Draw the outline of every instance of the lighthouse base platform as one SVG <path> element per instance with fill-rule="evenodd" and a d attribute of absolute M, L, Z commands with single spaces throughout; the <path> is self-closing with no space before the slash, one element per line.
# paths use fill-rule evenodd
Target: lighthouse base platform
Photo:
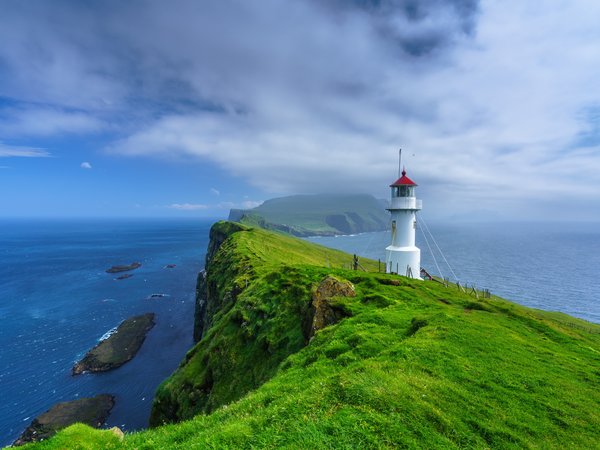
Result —
<path fill-rule="evenodd" d="M 421 280 L 420 275 L 420 249 L 414 246 L 404 247 L 388 246 L 386 249 L 386 273 L 394 273 L 412 278 Z"/>

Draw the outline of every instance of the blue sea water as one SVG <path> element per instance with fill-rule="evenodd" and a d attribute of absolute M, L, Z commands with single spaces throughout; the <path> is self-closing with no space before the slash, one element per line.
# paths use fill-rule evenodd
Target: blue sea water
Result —
<path fill-rule="evenodd" d="M 91 221 L 0 221 L 0 434 L 0 445 L 10 444 L 35 417 L 59 402 L 106 392 L 116 396 L 116 404 L 106 424 L 132 430 L 146 427 L 156 387 L 174 371 L 191 345 L 196 275 L 203 267 L 211 220 L 181 220 Z M 433 223 L 428 225 L 438 244 L 459 279 L 516 302 L 541 309 L 561 311 L 600 324 L 600 227 L 594 224 L 465 224 Z M 146 312 L 156 312 L 156 323 L 136 357 L 122 367 L 106 373 L 70 376 L 71 367 L 107 332 L 129 316 Z M 315 242 L 374 259 L 382 258 L 390 237 L 388 231 L 350 236 L 308 238 Z M 118 281 L 104 269 L 116 264 L 128 264 L 134 261 L 143 262 L 132 278 Z M 435 275 L 438 271 L 420 231 L 416 243 L 422 250 L 422 264 Z M 453 277 L 441 258 L 437 255 L 442 275 Z M 168 294 L 160 298 L 148 298 L 153 293 Z M 165 269 L 166 264 L 176 264 L 175 269 Z"/>
<path fill-rule="evenodd" d="M 589 223 L 426 223 L 435 241 L 426 233 L 426 228 L 420 221 L 415 244 L 421 249 L 421 265 L 432 274 L 445 276 L 454 281 L 452 269 L 461 283 L 489 289 L 494 294 L 524 305 L 540 309 L 562 312 L 600 324 L 600 224 Z M 390 232 L 380 232 L 347 236 L 307 238 L 313 242 L 373 259 L 385 261 L 385 247 L 390 244 Z M 444 256 L 437 251 L 436 242 Z M 444 257 L 448 261 L 450 268 L 445 264 Z"/>
<path fill-rule="evenodd" d="M 154 393 L 159 384 L 173 372 L 193 343 L 192 334 L 196 276 L 203 267 L 211 220 L 136 220 L 0 221 L 0 399 L 0 446 L 9 444 L 39 415 L 58 402 L 105 393 L 115 394 L 116 402 L 107 425 L 132 430 L 146 427 Z M 105 373 L 71 376 L 71 368 L 103 335 L 129 316 L 155 311 L 155 324 L 135 358 L 119 368 Z M 128 264 L 134 261 L 142 262 L 142 267 L 131 272 L 133 277 L 122 280 L 104 270 L 116 264 Z M 167 296 L 150 298 L 156 292 Z M 168 264 L 176 264 L 175 269 L 164 268 Z"/>

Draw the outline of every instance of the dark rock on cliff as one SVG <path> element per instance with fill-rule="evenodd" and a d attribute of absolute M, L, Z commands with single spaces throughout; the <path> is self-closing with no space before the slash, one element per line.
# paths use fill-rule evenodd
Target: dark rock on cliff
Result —
<path fill-rule="evenodd" d="M 217 283 L 214 278 L 211 268 L 211 262 L 222 244 L 235 232 L 248 230 L 249 228 L 241 224 L 230 222 L 220 222 L 211 228 L 209 235 L 210 238 L 206 256 L 205 270 L 199 273 L 197 280 L 196 293 L 196 299 L 194 319 L 194 339 L 196 342 L 200 340 L 204 332 L 209 327 L 213 315 L 219 308 L 222 303 L 228 300 L 232 300 L 238 292 L 236 291 L 226 293 L 222 298 L 219 297 Z"/>
<path fill-rule="evenodd" d="M 206 312 L 207 299 L 206 278 L 206 271 L 202 271 L 198 274 L 196 288 L 196 295 L 194 317 L 194 341 L 197 342 L 201 339 L 204 328 L 204 319 Z"/>
<path fill-rule="evenodd" d="M 32 421 L 30 425 L 15 442 L 13 445 L 18 446 L 31 442 L 37 442 L 48 438 L 55 434 L 59 430 L 75 423 L 84 423 L 97 428 L 103 425 L 110 412 L 114 405 L 114 396 L 107 394 L 102 394 L 92 398 L 84 398 L 57 404 L 47 411 Z"/>
<path fill-rule="evenodd" d="M 72 375 L 77 375 L 87 371 L 92 372 L 98 372 L 107 371 L 119 367 L 134 357 L 145 339 L 147 333 L 154 325 L 154 313 L 148 313 L 143 315 L 132 317 L 122 322 L 114 333 L 102 341 L 86 354 L 82 360 L 75 364 L 72 370 Z"/>

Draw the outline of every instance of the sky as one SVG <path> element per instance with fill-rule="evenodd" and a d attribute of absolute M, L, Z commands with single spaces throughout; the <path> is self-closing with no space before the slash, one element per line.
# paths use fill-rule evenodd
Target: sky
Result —
<path fill-rule="evenodd" d="M 0 0 L 0 217 L 226 217 L 229 208 L 249 208 L 276 196 L 325 192 L 366 193 L 388 199 L 389 186 L 398 176 L 398 148 L 403 148 L 403 165 L 418 187 L 425 217 L 443 219 L 600 221 L 600 3 L 596 0 L 287 0 L 170 0 L 88 1 Z"/>

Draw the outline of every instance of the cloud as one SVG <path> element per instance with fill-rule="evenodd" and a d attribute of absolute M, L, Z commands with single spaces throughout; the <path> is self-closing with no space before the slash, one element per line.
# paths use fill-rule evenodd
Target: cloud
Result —
<path fill-rule="evenodd" d="M 105 127 L 100 118 L 93 117 L 91 114 L 79 111 L 71 111 L 59 108 L 53 108 L 37 106 L 5 107 L 0 109 L 0 132 L 4 136 L 12 137 L 35 136 L 40 136 L 44 137 L 69 133 L 81 134 L 86 133 L 94 133 L 101 130 Z"/>
<path fill-rule="evenodd" d="M 204 210 L 208 208 L 208 205 L 202 204 L 196 204 L 184 203 L 182 204 L 176 203 L 169 205 L 168 208 L 185 211 L 191 211 Z"/>
<path fill-rule="evenodd" d="M 38 148 L 29 147 L 21 146 L 12 146 L 4 144 L 0 141 L 0 157 L 51 157 L 50 153 L 44 149 Z"/>
<path fill-rule="evenodd" d="M 216 196 L 219 196 L 220 195 L 220 191 L 214 188 L 210 188 L 211 195 L 212 194 Z"/>
<path fill-rule="evenodd" d="M 219 209 L 228 209 L 237 208 L 236 203 L 232 202 L 222 202 L 217 205 L 218 210 Z"/>
<path fill-rule="evenodd" d="M 251 209 L 259 206 L 264 202 L 260 201 L 254 201 L 249 200 L 242 202 L 242 209 Z"/>
<path fill-rule="evenodd" d="M 92 165 L 88 162 L 82 162 L 80 166 L 83 169 L 92 169 Z"/>
<path fill-rule="evenodd" d="M 251 209 L 261 205 L 263 201 L 246 200 L 241 202 L 234 202 L 228 201 L 219 203 L 216 207 L 219 209 Z"/>
<path fill-rule="evenodd" d="M 591 56 L 599 37 L 592 20 L 567 20 L 563 18 L 590 17 L 585 6 L 566 4 L 545 11 L 527 2 L 500 6 L 489 1 L 468 10 L 478 12 L 460 16 L 458 3 L 436 9 L 440 2 L 428 2 L 428 14 L 388 8 L 364 12 L 349 8 L 332 21 L 330 14 L 303 4 L 294 11 L 298 26 L 286 22 L 272 23 L 261 8 L 249 12 L 247 23 L 237 23 L 235 14 L 224 18 L 224 29 L 235 28 L 239 34 L 233 42 L 224 35 L 208 46 L 200 45 L 198 52 L 214 63 L 207 68 L 181 48 L 176 55 L 193 66 L 185 77 L 188 84 L 223 108 L 166 114 L 114 144 L 111 150 L 120 154 L 166 156 L 181 154 L 211 159 L 268 192 L 281 193 L 332 190 L 369 190 L 394 176 L 396 149 L 401 145 L 417 156 L 407 160 L 410 170 L 437 190 L 458 184 L 456 192 L 474 202 L 485 196 L 542 196 L 555 195 L 547 180 L 557 177 L 552 162 L 569 160 L 578 136 L 594 124 L 581 118 L 582 109 L 600 103 L 591 74 L 599 72 L 600 66 Z M 600 180 L 586 167 L 599 168 L 600 158 L 592 152 L 585 158 L 592 166 L 563 165 L 559 175 L 577 179 L 576 166 L 588 176 L 571 188 L 583 194 Z M 413 38 L 425 42 L 427 33 L 434 34 L 436 44 L 427 51 L 406 51 Z M 259 28 L 266 21 L 281 39 L 269 43 Z M 207 42 L 184 25 L 180 32 L 196 42 Z M 314 33 L 307 36 L 296 27 L 309 22 Z M 237 53 L 239 42 L 244 42 L 245 58 Z"/>
<path fill-rule="evenodd" d="M 600 92 L 596 88 L 600 67 L 598 58 L 600 2 L 588 1 L 541 4 L 532 0 L 376 1 L 308 0 L 292 2 L 269 0 L 249 4 L 241 0 L 197 2 L 181 0 L 174 5 L 158 1 L 94 4 L 66 2 L 26 5 L 15 2 L 0 19 L 0 97 L 14 99 L 0 114 L 0 131 L 18 136 L 110 132 L 112 139 L 105 150 L 116 155 L 175 159 L 183 156 L 213 163 L 270 194 L 365 191 L 387 196 L 387 184 L 395 178 L 397 147 L 404 147 L 407 168 L 432 207 L 450 211 L 471 210 L 483 204 L 513 213 L 526 210 L 532 202 L 559 204 L 564 187 L 555 180 L 568 180 L 574 208 L 600 207 Z"/>

